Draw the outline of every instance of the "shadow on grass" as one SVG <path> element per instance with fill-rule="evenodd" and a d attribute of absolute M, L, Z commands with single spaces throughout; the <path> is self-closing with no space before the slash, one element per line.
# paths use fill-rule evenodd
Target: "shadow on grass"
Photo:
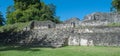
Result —
<path fill-rule="evenodd" d="M 20 51 L 41 51 L 41 50 L 36 48 L 36 47 L 24 46 L 0 46 L 0 51 L 9 51 L 13 50 Z"/>

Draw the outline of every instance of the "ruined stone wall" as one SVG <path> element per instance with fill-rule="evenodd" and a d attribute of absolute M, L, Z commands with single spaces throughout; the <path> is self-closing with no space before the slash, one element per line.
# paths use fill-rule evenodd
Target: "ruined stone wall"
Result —
<path fill-rule="evenodd" d="M 74 26 L 71 24 L 56 24 L 56 27 L 55 28 L 59 29 L 68 28 L 72 28 Z"/>
<path fill-rule="evenodd" d="M 120 22 L 120 14 L 118 13 L 106 13 L 100 12 L 97 12 L 90 14 L 86 16 L 85 16 L 83 21 L 98 21 L 105 22 L 103 21 L 112 22 Z"/>
<path fill-rule="evenodd" d="M 85 20 L 81 21 L 83 22 L 76 21 L 77 19 L 68 20 L 67 22 L 69 23 L 61 24 L 56 24 L 52 22 L 45 22 L 47 21 L 43 22 L 33 22 L 33 25 L 31 22 L 30 26 L 27 27 L 22 30 L 24 31 L 16 32 L 4 32 L 0 33 L 0 45 L 1 43 L 4 44 L 10 44 L 21 45 L 32 46 L 36 46 L 53 47 L 59 47 L 68 45 L 72 45 L 87 46 L 120 46 L 120 27 L 113 27 L 105 26 L 109 23 L 114 22 L 120 22 L 120 18 L 119 14 L 114 13 L 116 14 L 110 13 L 112 14 L 104 13 L 93 13 L 93 14 L 86 16 Z M 74 20 L 74 24 L 76 22 L 78 23 L 74 25 L 72 24 L 71 24 L 73 21 Z"/>
<path fill-rule="evenodd" d="M 30 46 L 37 46 L 52 47 L 59 47 L 68 45 L 72 45 L 87 46 L 120 46 L 120 27 L 110 27 L 106 26 L 92 27 L 84 27 L 80 26 L 82 27 L 68 28 L 60 28 L 56 29 L 58 28 L 44 29 L 33 29 L 28 31 L 24 31 L 16 33 L 0 33 L 0 43 L 9 44 L 25 45 Z"/>
<path fill-rule="evenodd" d="M 119 46 L 120 44 L 120 33 L 119 35 L 120 31 L 120 27 L 112 27 L 104 26 L 100 26 L 98 27 L 81 27 L 74 29 L 74 34 L 73 32 L 70 36 L 69 34 L 69 40 L 68 44 L 71 45 L 87 46 Z"/>

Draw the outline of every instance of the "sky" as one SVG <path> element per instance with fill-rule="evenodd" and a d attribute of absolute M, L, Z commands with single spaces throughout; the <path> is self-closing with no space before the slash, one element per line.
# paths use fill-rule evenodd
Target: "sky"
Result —
<path fill-rule="evenodd" d="M 53 3 L 56 7 L 56 15 L 60 17 L 60 20 L 64 21 L 65 20 L 69 19 L 73 17 L 76 17 L 80 19 L 81 21 L 84 17 L 85 16 L 92 13 L 97 12 L 110 12 L 111 2 L 113 0 L 42 0 L 47 4 Z M 9 5 L 13 5 L 14 4 L 13 0 L 0 0 L 0 10 L 4 16 L 5 18 L 6 14 L 6 10 Z"/>

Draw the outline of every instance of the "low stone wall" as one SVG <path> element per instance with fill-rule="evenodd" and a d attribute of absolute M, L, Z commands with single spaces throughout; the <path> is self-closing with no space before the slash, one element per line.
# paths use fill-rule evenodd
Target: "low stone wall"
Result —
<path fill-rule="evenodd" d="M 120 43 L 120 33 L 119 35 L 120 31 L 120 27 L 116 27 L 102 26 L 98 26 L 94 27 L 83 27 L 75 28 L 73 34 L 72 32 L 69 36 L 69 40 L 68 45 L 77 45 L 82 46 L 80 45 L 85 46 L 119 46 L 120 45 L 119 41 Z"/>
<path fill-rule="evenodd" d="M 120 27 L 108 27 L 103 26 L 99 27 L 80 27 L 70 28 L 72 27 L 68 28 L 63 28 L 59 29 L 55 28 L 47 29 L 33 29 L 25 31 L 17 32 L 10 32 L 4 33 L 6 32 L 0 33 L 0 43 L 5 44 L 12 44 L 19 45 L 34 46 L 52 47 L 60 47 L 68 45 L 72 45 L 87 46 L 120 46 Z"/>
<path fill-rule="evenodd" d="M 70 37 L 69 44 L 70 45 L 74 45 L 87 46 L 120 46 L 120 33 L 119 35 L 120 32 L 116 33 L 84 33 L 76 35 L 72 37 Z"/>
<path fill-rule="evenodd" d="M 0 33 L 0 44 L 4 44 L 8 45 L 9 44 L 14 45 L 29 46 L 34 46 L 49 47 L 59 47 L 67 45 L 66 43 L 65 45 L 65 43 L 67 39 L 66 35 L 64 34 L 63 36 L 63 33 L 59 31 L 54 31 L 54 29 L 46 30 L 47 29 L 43 30 L 45 29 L 40 30 L 36 29 L 38 30 L 32 30 L 19 32 L 15 33 L 14 31 L 14 33 L 10 32 L 6 33 Z"/>

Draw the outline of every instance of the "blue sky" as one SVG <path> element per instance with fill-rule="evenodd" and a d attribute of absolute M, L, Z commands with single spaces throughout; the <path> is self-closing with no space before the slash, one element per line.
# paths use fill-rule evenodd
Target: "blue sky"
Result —
<path fill-rule="evenodd" d="M 110 12 L 111 2 L 113 0 L 42 0 L 45 1 L 46 4 L 52 3 L 56 5 L 56 15 L 61 17 L 59 18 L 63 21 L 68 19 L 72 17 L 79 17 L 77 18 L 83 19 L 85 15 L 95 12 Z M 6 13 L 5 15 L 6 12 L 6 8 L 10 5 L 13 5 L 13 0 L 0 0 L 0 10 L 3 14 L 5 18 Z"/>

